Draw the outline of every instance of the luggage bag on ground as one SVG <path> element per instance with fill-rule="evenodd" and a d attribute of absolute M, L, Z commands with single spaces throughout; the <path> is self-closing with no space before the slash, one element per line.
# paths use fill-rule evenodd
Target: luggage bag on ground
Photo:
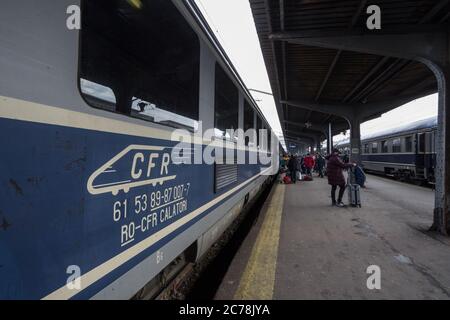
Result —
<path fill-rule="evenodd" d="M 353 168 L 349 170 L 348 175 L 348 191 L 349 205 L 350 205 L 354 207 L 361 207 L 361 206 L 360 185 L 356 184 L 352 184 L 352 180 L 353 182 L 355 180 L 351 178 L 354 177 L 354 168 Z"/>

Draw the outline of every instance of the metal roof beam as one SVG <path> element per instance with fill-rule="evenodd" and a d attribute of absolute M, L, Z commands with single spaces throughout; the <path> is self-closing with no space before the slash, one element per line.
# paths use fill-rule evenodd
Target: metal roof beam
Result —
<path fill-rule="evenodd" d="M 426 23 L 432 19 L 438 13 L 450 2 L 450 0 L 442 0 L 437 3 L 434 6 L 419 22 L 421 24 Z"/>
<path fill-rule="evenodd" d="M 326 29 L 313 29 L 296 31 L 269 33 L 269 39 L 273 40 L 290 41 L 304 39 L 330 38 L 334 37 L 338 38 L 342 37 L 365 36 L 372 36 L 376 35 L 380 36 L 395 35 L 405 35 L 417 33 L 429 33 L 444 32 L 448 30 L 448 26 L 444 24 L 415 24 L 411 25 L 402 25 L 387 27 L 385 27 L 379 30 L 369 30 L 365 28 L 353 29 L 344 28 Z"/>
<path fill-rule="evenodd" d="M 344 99 L 343 102 L 347 102 L 355 93 L 362 85 L 364 85 L 367 80 L 374 75 L 374 73 L 378 71 L 381 67 L 385 65 L 389 59 L 388 57 L 384 57 L 377 63 L 355 87 Z M 428 22 L 433 19 L 436 14 L 448 4 L 450 0 L 441 0 L 440 2 L 436 3 L 434 7 L 419 21 L 419 24 L 424 24 Z M 361 90 L 359 96 L 363 90 L 364 92 L 371 83 Z M 396 60 L 393 64 L 397 64 L 401 63 L 401 60 Z M 440 21 L 441 22 L 445 21 L 445 18 Z M 384 83 L 385 83 L 390 79 L 388 78 Z M 367 95 L 363 98 L 367 99 Z M 353 102 L 356 99 L 352 99 Z"/>
<path fill-rule="evenodd" d="M 290 130 L 286 130 L 287 133 L 293 134 L 293 135 L 303 139 L 308 139 L 315 142 L 316 141 L 320 140 L 321 137 L 325 135 L 323 134 L 308 134 L 300 132 Z"/>
<path fill-rule="evenodd" d="M 287 141 L 285 142 L 290 143 L 290 142 L 295 143 L 299 143 L 307 146 L 308 145 L 312 142 L 311 141 L 309 138 L 303 139 L 299 137 L 297 137 L 287 136 Z"/>
<path fill-rule="evenodd" d="M 326 76 L 322 82 L 322 83 L 316 95 L 315 100 L 316 101 L 318 101 L 330 77 L 333 72 L 336 65 L 341 55 L 342 51 L 343 50 L 339 50 L 335 56 L 335 57 L 327 72 Z"/>
<path fill-rule="evenodd" d="M 323 131 L 325 128 L 325 126 L 324 125 L 316 124 L 312 124 L 309 126 L 306 125 L 306 123 L 297 122 L 284 120 L 283 122 L 286 124 L 287 124 L 303 128 L 319 131 Z"/>
<path fill-rule="evenodd" d="M 302 109 L 325 113 L 341 117 L 349 121 L 353 119 L 359 119 L 366 122 L 368 118 L 373 119 L 388 111 L 396 108 L 414 100 L 436 92 L 436 89 L 431 89 L 419 93 L 414 96 L 409 95 L 400 97 L 394 100 L 383 101 L 363 104 L 364 103 L 342 104 L 332 104 L 318 103 L 314 101 L 305 101 L 299 100 L 282 101 L 280 102 L 293 107 L 297 107 Z M 289 122 L 284 121 L 285 124 Z"/>
<path fill-rule="evenodd" d="M 323 113 L 336 115 L 342 117 L 348 117 L 353 114 L 353 110 L 350 104 L 334 104 L 318 103 L 315 101 L 291 100 L 287 101 L 281 101 L 280 103 L 286 104 L 290 106 Z"/>
<path fill-rule="evenodd" d="M 315 100 L 318 101 L 325 87 L 339 60 L 342 53 L 342 50 L 338 50 L 334 59 L 328 70 L 327 74 L 322 83 L 316 95 Z M 356 10 L 348 27 L 350 30 L 353 28 L 362 12 L 368 0 L 361 0 L 361 1 Z M 310 112 L 309 115 L 307 116 L 310 116 Z"/>
<path fill-rule="evenodd" d="M 324 133 L 324 135 L 326 135 L 328 130 L 328 122 L 326 125 L 316 124 L 314 124 L 309 128 L 308 129 Z M 337 125 L 338 124 L 333 124 L 332 129 L 333 127 L 333 133 L 339 134 L 339 133 L 348 129 L 348 124 L 346 121 L 345 123 Z M 307 127 L 303 124 L 290 121 L 282 121 L 286 124 L 296 126 L 303 128 Z"/>
<path fill-rule="evenodd" d="M 386 66 L 382 72 L 365 86 L 358 94 L 349 100 L 351 102 L 366 100 L 384 85 L 386 85 L 389 79 L 390 79 L 397 74 L 411 62 L 410 60 L 398 59 Z"/>
<path fill-rule="evenodd" d="M 417 28 L 425 25 L 415 25 L 407 32 L 390 33 L 386 32 L 360 33 L 354 31 L 342 30 L 329 31 L 317 30 L 299 32 L 276 34 L 271 35 L 272 39 L 311 46 L 350 51 L 415 60 L 421 61 L 425 59 L 437 62 L 446 62 L 447 46 L 446 37 L 449 30 L 444 30 L 442 25 L 433 31 L 424 29 L 420 32 Z M 416 33 L 412 30 L 416 28 Z"/>

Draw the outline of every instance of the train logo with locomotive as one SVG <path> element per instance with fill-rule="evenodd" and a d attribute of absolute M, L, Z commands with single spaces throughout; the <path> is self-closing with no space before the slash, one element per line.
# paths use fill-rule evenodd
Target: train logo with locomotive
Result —
<path fill-rule="evenodd" d="M 87 184 L 87 189 L 91 195 L 95 195 L 107 193 L 112 193 L 115 197 L 122 189 L 126 194 L 133 188 L 149 185 L 157 186 L 176 179 L 176 175 L 169 175 L 169 167 L 171 160 L 171 153 L 166 151 L 169 148 L 154 146 L 134 145 L 130 145 L 107 162 L 92 174 L 89 178 Z M 121 179 L 122 172 L 128 172 L 127 177 Z"/>

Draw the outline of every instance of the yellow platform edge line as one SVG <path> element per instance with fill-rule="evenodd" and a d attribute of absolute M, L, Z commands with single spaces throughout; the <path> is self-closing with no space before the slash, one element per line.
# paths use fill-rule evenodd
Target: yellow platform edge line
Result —
<path fill-rule="evenodd" d="M 268 205 L 266 215 L 255 243 L 253 247 L 251 255 L 241 278 L 239 286 L 234 296 L 234 300 L 270 300 L 273 298 L 278 251 L 281 221 L 282 215 L 285 190 L 285 185 L 281 184 L 277 184 Z"/>

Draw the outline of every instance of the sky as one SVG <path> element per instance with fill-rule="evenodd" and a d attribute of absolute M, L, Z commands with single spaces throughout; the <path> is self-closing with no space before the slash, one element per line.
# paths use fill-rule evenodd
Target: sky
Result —
<path fill-rule="evenodd" d="M 271 89 L 258 38 L 249 2 L 248 0 L 195 0 L 201 10 L 248 88 L 271 92 Z M 437 94 L 435 94 L 409 103 L 385 114 L 381 117 L 367 122 L 361 125 L 361 134 L 369 134 L 398 126 L 437 115 Z M 281 137 L 282 131 L 274 100 L 272 96 L 251 92 L 269 123 L 277 134 Z M 334 137 L 334 141 L 347 138 L 348 134 Z"/>

